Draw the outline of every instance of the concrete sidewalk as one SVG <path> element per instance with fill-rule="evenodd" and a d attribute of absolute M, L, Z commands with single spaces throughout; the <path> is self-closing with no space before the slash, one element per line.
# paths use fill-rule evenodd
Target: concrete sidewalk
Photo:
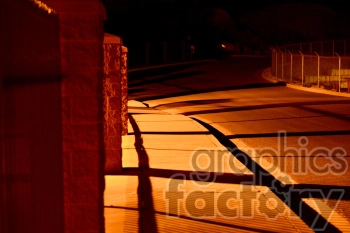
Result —
<path fill-rule="evenodd" d="M 149 108 L 142 104 L 135 101 L 129 101 L 129 135 L 123 137 L 123 173 L 106 175 L 105 206 L 105 224 L 107 233 L 124 232 L 271 232 L 314 232 L 267 187 L 259 184 L 257 177 L 243 164 L 241 159 L 232 155 L 209 130 L 193 119 L 180 115 L 173 115 Z M 268 162 L 251 152 L 245 151 L 251 160 L 263 167 L 271 166 Z M 279 174 L 270 174 L 276 178 L 288 176 L 281 174 L 276 167 L 273 171 Z M 236 140 L 237 147 L 247 147 Z M 337 214 L 333 216 L 337 221 Z"/>

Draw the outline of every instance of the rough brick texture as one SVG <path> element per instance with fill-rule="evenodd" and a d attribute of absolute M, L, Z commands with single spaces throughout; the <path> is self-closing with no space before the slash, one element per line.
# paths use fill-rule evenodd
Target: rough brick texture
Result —
<path fill-rule="evenodd" d="M 121 111 L 122 127 L 122 135 L 127 135 L 128 133 L 128 86 L 127 65 L 128 51 L 127 47 L 123 46 L 122 47 L 122 52 L 121 71 L 122 78 L 121 83 L 121 94 L 122 100 L 121 107 L 122 107 Z"/>
<path fill-rule="evenodd" d="M 47 4 L 58 10 L 60 16 L 61 60 L 63 80 L 62 85 L 62 128 L 64 164 L 64 205 L 65 233 L 88 232 L 104 232 L 103 207 L 104 175 L 104 167 L 103 124 L 103 90 L 102 86 L 103 74 L 103 22 L 104 16 L 101 10 L 99 1 L 47 1 Z"/>
<path fill-rule="evenodd" d="M 87 232 L 91 233 L 104 232 L 103 205 L 104 177 L 104 167 L 103 124 L 103 90 L 102 86 L 103 76 L 103 26 L 104 14 L 100 1 L 88 0 L 90 1 L 45 1 L 48 5 L 58 11 L 60 19 L 61 63 L 62 77 L 62 126 L 64 174 L 64 211 L 65 233 Z"/>
<path fill-rule="evenodd" d="M 116 43 L 104 42 L 104 77 L 103 81 L 104 115 L 104 141 L 106 156 L 105 170 L 107 173 L 121 171 L 122 167 L 121 140 L 121 113 L 122 99 L 121 86 L 122 72 L 121 74 L 122 50 L 120 40 L 116 36 Z"/>

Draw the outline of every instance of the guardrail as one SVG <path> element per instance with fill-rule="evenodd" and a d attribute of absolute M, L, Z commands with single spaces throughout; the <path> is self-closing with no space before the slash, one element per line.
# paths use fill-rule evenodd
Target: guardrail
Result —
<path fill-rule="evenodd" d="M 271 74 L 278 80 L 307 87 L 314 87 L 341 92 L 350 92 L 350 46 L 346 46 L 350 41 L 344 40 L 340 41 L 330 41 L 306 43 L 300 43 L 298 49 L 296 44 L 271 47 L 272 56 L 271 57 Z"/>

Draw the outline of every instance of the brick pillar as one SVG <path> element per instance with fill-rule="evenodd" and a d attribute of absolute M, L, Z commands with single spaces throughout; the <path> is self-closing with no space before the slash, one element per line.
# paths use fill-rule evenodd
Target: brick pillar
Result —
<path fill-rule="evenodd" d="M 108 173 L 122 170 L 121 138 L 122 126 L 121 122 L 122 116 L 122 92 L 121 94 L 122 86 L 122 74 L 121 70 L 122 58 L 122 41 L 120 37 L 109 34 L 106 33 L 104 39 L 104 76 L 103 80 L 104 116 L 104 142 L 106 155 L 105 172 Z"/>
<path fill-rule="evenodd" d="M 122 85 L 121 89 L 122 105 L 121 115 L 122 121 L 122 135 L 127 135 L 128 133 L 128 88 L 127 63 L 128 51 L 127 47 L 123 46 L 122 47 L 122 55 L 121 70 L 122 80 L 121 78 Z"/>
<path fill-rule="evenodd" d="M 103 132 L 103 90 L 102 86 L 103 72 L 103 21 L 105 17 L 101 3 L 97 0 L 79 0 L 61 1 L 49 0 L 45 2 L 59 13 L 61 46 L 61 63 L 63 79 L 62 84 L 62 116 L 63 158 L 64 188 L 64 211 L 65 233 L 82 232 L 95 233 L 104 232 L 103 199 L 104 183 L 104 159 Z"/>

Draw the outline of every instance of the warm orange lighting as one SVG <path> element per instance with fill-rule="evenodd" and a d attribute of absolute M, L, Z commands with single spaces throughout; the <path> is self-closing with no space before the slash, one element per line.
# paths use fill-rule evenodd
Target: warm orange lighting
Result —
<path fill-rule="evenodd" d="M 223 44 L 220 45 L 224 48 L 227 47 Z"/>
<path fill-rule="evenodd" d="M 48 6 L 44 3 L 38 0 L 32 0 L 38 7 L 46 11 L 50 14 L 57 14 L 57 12 L 53 9 Z"/>

